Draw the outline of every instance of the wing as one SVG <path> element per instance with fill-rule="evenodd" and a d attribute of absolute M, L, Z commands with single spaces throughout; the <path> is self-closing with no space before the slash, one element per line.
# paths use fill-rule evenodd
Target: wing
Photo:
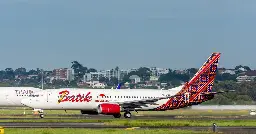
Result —
<path fill-rule="evenodd" d="M 160 105 L 156 103 L 158 101 L 164 99 L 170 99 L 171 97 L 175 97 L 173 96 L 166 96 L 166 97 L 150 98 L 139 100 L 128 101 L 120 102 L 115 102 L 118 104 L 124 108 L 124 109 L 129 108 L 129 109 L 140 108 L 143 106 L 146 107 L 149 105 L 147 104 L 154 105 Z"/>
<path fill-rule="evenodd" d="M 118 104 L 123 108 L 126 109 L 128 108 L 129 109 L 142 108 L 142 106 L 144 107 L 148 107 L 148 103 L 150 105 L 160 105 L 156 103 L 158 101 L 164 99 L 169 99 L 173 97 L 181 96 L 183 95 L 175 95 L 173 96 L 166 96 L 155 98 L 151 98 L 139 100 L 128 101 L 120 102 L 114 102 Z M 202 94 L 208 95 L 212 95 L 222 93 L 230 92 L 234 92 L 234 90 L 230 90 L 226 91 L 212 92 L 203 92 L 200 94 L 204 95 Z"/>

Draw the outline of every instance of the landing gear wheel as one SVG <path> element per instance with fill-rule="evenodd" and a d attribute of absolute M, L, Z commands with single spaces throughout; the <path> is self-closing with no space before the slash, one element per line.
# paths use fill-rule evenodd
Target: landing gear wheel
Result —
<path fill-rule="evenodd" d="M 131 118 L 131 113 L 129 112 L 125 112 L 124 115 L 125 118 Z"/>
<path fill-rule="evenodd" d="M 40 118 L 44 118 L 44 114 L 40 114 L 40 116 L 39 114 Z"/>
<path fill-rule="evenodd" d="M 121 116 L 121 114 L 114 114 L 113 116 L 116 118 L 120 118 Z"/>

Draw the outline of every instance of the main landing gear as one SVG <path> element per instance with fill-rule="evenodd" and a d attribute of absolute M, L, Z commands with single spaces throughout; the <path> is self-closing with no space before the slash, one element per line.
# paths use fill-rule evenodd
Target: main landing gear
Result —
<path fill-rule="evenodd" d="M 120 112 L 119 114 L 114 114 L 113 116 L 116 118 L 120 118 L 121 116 Z"/>
<path fill-rule="evenodd" d="M 124 117 L 127 118 L 131 118 L 132 115 L 131 114 L 129 111 L 127 111 L 124 113 Z M 115 119 L 116 118 L 120 118 L 121 116 L 120 112 L 119 114 L 115 114 L 113 115 Z"/>
<path fill-rule="evenodd" d="M 131 113 L 128 111 L 127 110 L 124 114 L 124 117 L 127 118 L 131 118 Z"/>

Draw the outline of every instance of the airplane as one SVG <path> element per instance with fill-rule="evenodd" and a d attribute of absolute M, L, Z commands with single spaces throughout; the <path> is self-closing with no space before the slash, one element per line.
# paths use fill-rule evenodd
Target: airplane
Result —
<path fill-rule="evenodd" d="M 221 93 L 223 92 L 212 92 L 212 89 L 216 74 L 219 60 L 221 53 L 217 52 L 211 54 L 211 55 L 190 81 L 185 83 L 186 84 L 170 89 L 166 90 L 146 89 L 130 89 L 122 90 L 100 89 L 78 89 L 74 90 L 66 89 L 61 89 L 47 90 L 38 92 L 40 96 L 32 96 L 22 100 L 21 103 L 29 107 L 34 108 L 47 110 L 80 110 L 82 114 L 96 114 L 112 115 L 116 118 L 120 118 L 122 116 L 120 112 L 124 112 L 124 118 L 131 118 L 131 111 L 160 111 L 171 110 L 199 104 L 205 101 L 213 99 L 215 94 Z M 42 119 L 44 117 L 43 113 L 38 113 Z"/>

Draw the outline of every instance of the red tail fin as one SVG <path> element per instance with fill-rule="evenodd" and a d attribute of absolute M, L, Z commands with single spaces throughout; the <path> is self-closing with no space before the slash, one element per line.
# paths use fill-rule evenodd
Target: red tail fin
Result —
<path fill-rule="evenodd" d="M 217 68 L 220 56 L 220 53 L 212 53 L 212 54 L 208 59 L 198 71 L 192 79 L 183 86 L 182 90 L 175 95 L 176 96 L 172 98 L 167 101 L 167 103 L 159 107 L 158 110 L 162 110 L 173 109 L 184 107 L 192 103 L 193 102 L 201 102 L 205 101 L 205 100 L 204 96 L 200 95 L 203 92 L 211 92 L 215 77 L 217 72 Z"/>

